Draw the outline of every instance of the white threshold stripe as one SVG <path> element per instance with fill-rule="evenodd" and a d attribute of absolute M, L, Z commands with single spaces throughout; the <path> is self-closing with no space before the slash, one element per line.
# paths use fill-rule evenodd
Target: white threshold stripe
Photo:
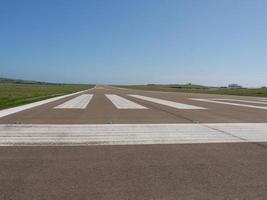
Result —
<path fill-rule="evenodd" d="M 255 99 L 263 102 L 267 102 L 267 99 Z"/>
<path fill-rule="evenodd" d="M 92 94 L 85 94 L 81 95 L 64 103 L 59 105 L 54 108 L 56 109 L 85 109 L 91 100 L 93 96 Z"/>
<path fill-rule="evenodd" d="M 87 90 L 86 90 L 70 94 L 61 96 L 55 97 L 48 99 L 32 103 L 16 107 L 2 110 L 0 110 L 0 118 L 6 116 L 19 112 L 25 110 L 36 107 L 42 105 L 52 102 L 68 97 L 82 93 L 90 90 L 91 89 Z"/>
<path fill-rule="evenodd" d="M 265 97 L 249 97 L 251 100 L 264 101 L 262 102 L 267 101 L 267 98 Z"/>
<path fill-rule="evenodd" d="M 223 104 L 228 105 L 238 106 L 243 107 L 254 108 L 267 110 L 267 107 L 263 106 L 258 106 L 252 105 L 242 104 L 234 103 L 226 102 L 215 100 L 204 99 L 194 98 L 189 98 L 192 100 L 204 102 L 211 103 Z"/>
<path fill-rule="evenodd" d="M 131 101 L 117 95 L 110 94 L 106 94 L 108 95 L 105 95 L 114 105 L 116 108 L 121 109 L 147 109 L 147 108 L 143 106 Z"/>
<path fill-rule="evenodd" d="M 194 144 L 198 143 L 202 144 L 215 143 L 233 143 L 256 142 L 267 142 L 267 123 L 217 123 L 213 124 L 127 124 L 97 125 L 0 125 L 0 146 L 27 145 L 109 145 L 162 144 Z"/>
<path fill-rule="evenodd" d="M 145 96 L 137 95 L 127 95 L 129 96 L 140 99 L 148 101 L 159 104 L 166 106 L 172 107 L 178 109 L 207 109 L 205 108 L 191 105 L 175 102 L 166 100 L 155 98 Z"/>
<path fill-rule="evenodd" d="M 213 99 L 211 100 L 220 101 L 226 101 L 241 102 L 248 103 L 263 104 L 267 104 L 267 102 L 259 101 L 246 100 L 236 99 L 223 99 L 219 98 L 221 99 Z"/>

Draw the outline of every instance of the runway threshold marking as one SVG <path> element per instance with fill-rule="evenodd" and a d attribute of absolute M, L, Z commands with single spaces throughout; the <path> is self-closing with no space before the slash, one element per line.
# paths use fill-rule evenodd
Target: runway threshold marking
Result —
<path fill-rule="evenodd" d="M 123 124 L 101 125 L 18 125 L 0 125 L 0 146 L 27 145 L 108 145 L 113 145 L 160 144 L 171 144 L 220 143 L 233 143 L 256 142 L 267 142 L 267 123 L 217 123 L 213 124 Z"/>
<path fill-rule="evenodd" d="M 228 105 L 238 106 L 243 107 L 254 108 L 267 110 L 267 107 L 263 106 L 259 106 L 244 104 L 234 103 L 222 101 L 216 100 L 205 99 L 193 98 L 189 98 L 192 100 L 204 102 L 210 103 L 214 103 Z"/>
<path fill-rule="evenodd" d="M 117 95 L 112 94 L 109 94 L 105 95 L 113 104 L 117 109 L 147 109 L 147 108 L 143 106 L 131 101 Z"/>
<path fill-rule="evenodd" d="M 148 101 L 159 104 L 166 106 L 172 107 L 178 109 L 207 109 L 202 107 L 196 106 L 195 106 L 187 104 L 180 103 L 172 101 L 171 101 L 155 98 L 145 96 L 137 95 L 127 95 L 129 96 L 140 99 Z"/>
<path fill-rule="evenodd" d="M 262 104 L 267 104 L 267 102 L 261 101 L 248 100 L 234 99 L 227 99 L 223 98 L 225 99 L 219 98 L 221 99 L 213 99 L 211 100 L 220 101 L 227 101 L 240 102 L 247 103 Z"/>
<path fill-rule="evenodd" d="M 64 104 L 61 104 L 55 107 L 55 109 L 85 109 L 91 100 L 93 96 L 92 94 L 85 94 L 81 95 L 75 98 L 63 103 Z"/>
<path fill-rule="evenodd" d="M 70 94 L 56 97 L 40 101 L 24 105 L 12 108 L 1 110 L 0 111 L 0 118 L 6 116 L 29 109 L 46 104 L 52 102 L 68 97 L 76 95 L 90 90 L 91 89 L 87 90 L 86 90 Z"/>

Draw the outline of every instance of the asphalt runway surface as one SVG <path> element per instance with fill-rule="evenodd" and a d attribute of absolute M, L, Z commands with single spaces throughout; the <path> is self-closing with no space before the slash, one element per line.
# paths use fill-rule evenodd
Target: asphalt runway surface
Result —
<path fill-rule="evenodd" d="M 267 111 L 267 100 L 258 101 L 250 97 L 239 97 L 199 94 L 175 93 L 151 92 L 132 90 L 118 89 L 110 87 L 99 87 L 84 93 L 93 95 L 90 101 L 86 107 L 82 109 L 68 108 L 68 107 L 60 109 L 54 108 L 82 95 L 80 94 L 68 97 L 17 113 L 0 118 L 0 123 L 3 124 L 85 124 L 121 124 L 174 123 L 193 123 L 197 122 L 202 123 L 249 123 L 254 122 L 263 123 L 267 123 L 267 119 L 266 115 Z M 148 109 L 118 109 L 110 100 L 106 95 L 117 95 L 125 99 L 147 108 Z M 180 109 L 148 101 L 128 95 L 139 95 L 177 102 L 189 106 L 196 106 L 196 109 Z M 229 103 L 230 99 L 248 99 L 259 103 L 251 103 L 237 102 L 240 104 L 248 106 L 259 106 L 260 108 L 245 107 L 199 101 L 199 99 L 211 100 L 211 99 L 229 99 L 223 102 Z M 83 106 L 83 101 L 76 104 Z M 235 100 L 231 103 L 237 103 Z M 205 109 L 197 109 L 198 107 Z M 221 100 L 215 102 L 222 102 Z"/>
<path fill-rule="evenodd" d="M 0 111 L 0 199 L 38 199 L 107 199 L 111 200 L 130 199 L 154 199 L 158 200 L 195 199 L 216 199 L 220 200 L 229 199 L 267 199 L 267 99 L 263 98 L 200 94 L 154 92 L 123 89 L 106 86 L 98 86 L 90 90 L 45 102 L 13 109 Z"/>

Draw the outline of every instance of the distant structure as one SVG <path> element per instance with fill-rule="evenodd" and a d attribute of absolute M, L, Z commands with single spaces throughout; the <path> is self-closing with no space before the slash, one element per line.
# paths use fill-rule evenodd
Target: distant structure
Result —
<path fill-rule="evenodd" d="M 241 85 L 235 84 L 230 84 L 229 83 L 228 88 L 234 89 L 238 89 L 243 88 Z"/>

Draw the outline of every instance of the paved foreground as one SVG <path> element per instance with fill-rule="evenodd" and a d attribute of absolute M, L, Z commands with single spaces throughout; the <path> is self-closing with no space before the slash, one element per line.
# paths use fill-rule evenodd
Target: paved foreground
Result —
<path fill-rule="evenodd" d="M 266 200 L 267 182 L 267 161 L 266 147 L 254 144 L 236 144 L 220 144 L 168 145 L 110 146 L 89 146 L 35 147 L 0 147 L 1 163 L 0 167 L 1 185 L 0 199 L 51 199 L 55 200 L 60 199 L 68 200 L 101 199 L 115 200 L 122 199 L 144 200 L 153 199 L 175 200 L 180 199 L 258 199 Z"/>
<path fill-rule="evenodd" d="M 128 199 L 162 199 L 166 200 L 187 199 L 267 199 L 267 100 L 263 98 L 237 97 L 214 95 L 150 92 L 120 89 L 104 86 L 79 93 L 0 112 L 0 199 L 107 199 L 111 200 Z"/>

